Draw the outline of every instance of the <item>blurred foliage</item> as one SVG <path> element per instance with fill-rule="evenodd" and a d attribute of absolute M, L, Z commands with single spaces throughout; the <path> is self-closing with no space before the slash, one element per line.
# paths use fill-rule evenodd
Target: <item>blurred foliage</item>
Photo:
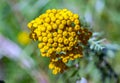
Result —
<path fill-rule="evenodd" d="M 18 41 L 18 37 L 19 33 L 24 32 L 29 32 L 27 25 L 28 22 L 37 17 L 48 9 L 55 8 L 59 9 L 60 8 L 66 8 L 76 13 L 78 13 L 83 21 L 87 21 L 90 27 L 95 31 L 102 32 L 104 33 L 102 38 L 104 37 L 108 39 L 111 43 L 112 42 L 120 44 L 120 32 L 119 34 L 120 28 L 120 0 L 70 0 L 0 0 L 0 34 L 1 34 L 15 43 L 27 53 L 27 55 L 31 57 L 35 62 L 36 63 L 35 68 L 39 70 L 42 70 L 42 72 L 48 80 L 49 82 L 47 83 L 75 83 L 76 80 L 80 79 L 80 77 L 85 77 L 88 81 L 90 83 L 114 83 L 112 79 L 106 78 L 105 82 L 101 81 L 102 74 L 95 64 L 98 59 L 92 52 L 90 56 L 85 56 L 86 58 L 79 59 L 71 63 L 74 64 L 79 63 L 79 67 L 78 68 L 74 67 L 69 69 L 69 70 L 62 74 L 56 75 L 52 75 L 51 71 L 49 69 L 48 71 L 48 66 L 49 60 L 45 58 L 41 57 L 39 51 L 37 47 L 37 44 L 31 41 L 30 43 L 26 44 L 22 44 Z M 29 72 L 26 71 L 18 65 L 20 63 L 16 63 L 8 58 L 4 57 L 1 59 L 0 57 L 0 59 L 4 64 L 5 75 L 5 79 L 6 83 L 37 83 L 34 77 L 30 76 Z M 120 71 L 120 64 L 119 66 L 120 60 L 120 52 L 119 52 L 112 57 L 107 56 L 107 60 L 111 65 L 118 75 L 119 75 Z"/>

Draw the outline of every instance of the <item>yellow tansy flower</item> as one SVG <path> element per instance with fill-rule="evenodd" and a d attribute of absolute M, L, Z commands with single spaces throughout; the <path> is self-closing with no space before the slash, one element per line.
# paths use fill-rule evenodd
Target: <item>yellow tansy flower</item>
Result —
<path fill-rule="evenodd" d="M 28 32 L 27 32 L 23 31 L 25 32 L 20 32 L 18 35 L 18 42 L 23 45 L 25 45 L 29 43 L 30 41 Z M 29 25 L 30 27 L 30 24 Z"/>
<path fill-rule="evenodd" d="M 39 41 L 38 48 L 40 48 L 41 55 L 45 57 L 49 57 L 50 59 L 50 61 L 49 68 L 52 69 L 53 74 L 56 74 L 64 72 L 68 67 L 67 67 L 66 63 L 70 60 L 76 60 L 74 59 L 82 57 L 82 50 L 81 48 L 87 44 L 89 38 L 91 37 L 92 33 L 85 28 L 80 25 L 79 15 L 72 12 L 66 9 L 48 9 L 45 13 L 41 15 L 34 20 L 29 23 L 28 22 L 28 27 L 31 31 L 31 35 L 30 35 L 33 40 L 37 40 Z"/>

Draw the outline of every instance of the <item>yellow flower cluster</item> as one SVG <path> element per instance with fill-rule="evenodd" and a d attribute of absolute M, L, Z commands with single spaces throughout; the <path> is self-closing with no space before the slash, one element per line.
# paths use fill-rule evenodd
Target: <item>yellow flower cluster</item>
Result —
<path fill-rule="evenodd" d="M 41 55 L 50 58 L 50 61 L 49 68 L 53 70 L 53 74 L 58 74 L 56 73 L 62 72 L 66 69 L 67 69 L 66 63 L 70 60 L 73 60 L 77 58 L 82 57 L 82 46 L 87 44 L 87 42 L 90 36 L 91 36 L 91 32 L 90 32 L 86 29 L 81 27 L 80 24 L 79 18 L 78 14 L 75 14 L 70 11 L 66 9 L 57 9 L 59 10 L 53 9 L 49 10 L 45 11 L 47 12 L 43 14 L 38 17 L 34 20 L 32 20 L 29 24 L 28 22 L 28 26 L 31 31 L 30 37 L 34 40 L 38 40 L 39 42 L 38 46 L 40 49 Z"/>
<path fill-rule="evenodd" d="M 19 33 L 17 39 L 18 37 L 18 42 L 23 45 L 27 45 L 30 41 L 29 37 L 29 33 L 25 31 Z"/>

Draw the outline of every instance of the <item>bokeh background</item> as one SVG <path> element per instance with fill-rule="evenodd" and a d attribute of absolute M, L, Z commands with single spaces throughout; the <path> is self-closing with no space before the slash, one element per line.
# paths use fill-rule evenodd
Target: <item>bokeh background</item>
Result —
<path fill-rule="evenodd" d="M 94 59 L 93 61 L 89 61 L 87 62 L 81 59 L 79 75 L 77 74 L 76 73 L 76 69 L 70 69 L 64 73 L 63 74 L 53 75 L 49 69 L 48 67 L 49 59 L 40 56 L 40 53 L 38 48 L 37 47 L 37 42 L 35 43 L 34 41 L 30 40 L 28 34 L 29 34 L 29 30 L 27 27 L 27 23 L 46 11 L 48 9 L 56 8 L 57 9 L 61 9 L 66 8 L 74 12 L 74 13 L 78 13 L 80 17 L 83 21 L 86 21 L 89 27 L 93 29 L 93 31 L 98 32 L 103 34 L 102 38 L 106 38 L 110 43 L 119 44 L 120 44 L 120 0 L 67 0 L 0 0 L 0 80 L 5 80 L 6 83 L 75 83 L 79 78 L 84 77 L 87 79 L 88 83 L 114 83 L 109 77 L 103 82 L 101 80 L 101 72 L 96 67 L 94 63 Z M 120 53 L 119 51 L 114 54 L 115 53 L 110 53 L 110 56 L 107 57 L 107 60 L 111 65 L 114 70 L 118 75 L 119 77 L 120 71 Z"/>

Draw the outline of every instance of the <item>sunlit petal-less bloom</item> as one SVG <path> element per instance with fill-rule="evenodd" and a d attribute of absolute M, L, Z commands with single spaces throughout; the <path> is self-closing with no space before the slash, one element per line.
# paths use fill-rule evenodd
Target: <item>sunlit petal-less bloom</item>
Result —
<path fill-rule="evenodd" d="M 75 14 L 70 11 L 66 9 L 48 9 L 46 12 L 30 22 L 29 24 L 28 22 L 28 26 L 31 31 L 30 37 L 34 40 L 38 40 L 39 41 L 38 48 L 40 49 L 41 55 L 45 57 L 49 57 L 50 58 L 50 62 L 49 67 L 51 70 L 52 68 L 53 74 L 61 73 L 65 71 L 68 68 L 66 64 L 69 60 L 74 60 L 83 56 L 82 51 L 83 50 L 82 47 L 87 44 L 89 38 L 90 38 L 92 33 L 85 28 L 81 27 L 80 23 L 79 16 L 78 14 Z"/>
<path fill-rule="evenodd" d="M 29 43 L 30 41 L 29 37 L 29 33 L 24 31 L 23 31 L 19 33 L 18 36 L 18 42 L 23 45 L 25 45 Z"/>

